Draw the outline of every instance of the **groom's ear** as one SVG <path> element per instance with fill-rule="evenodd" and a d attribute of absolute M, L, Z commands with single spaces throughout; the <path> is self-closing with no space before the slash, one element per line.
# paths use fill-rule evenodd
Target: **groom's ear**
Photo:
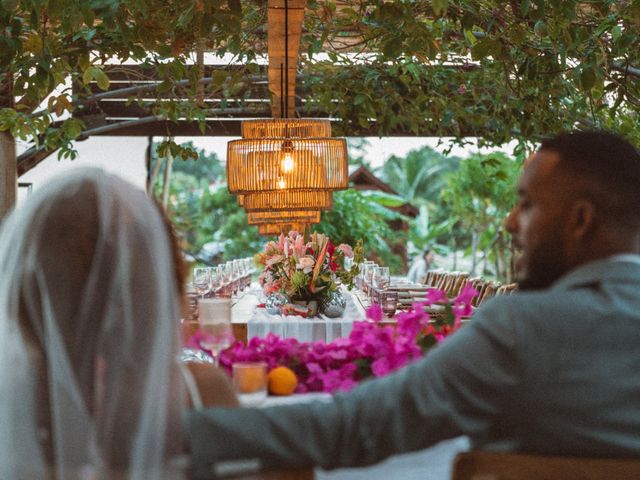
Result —
<path fill-rule="evenodd" d="M 567 220 L 567 226 L 570 237 L 574 241 L 583 241 L 589 238 L 596 230 L 598 222 L 598 213 L 596 207 L 592 201 L 588 199 L 580 198 L 574 201 L 571 207 Z"/>

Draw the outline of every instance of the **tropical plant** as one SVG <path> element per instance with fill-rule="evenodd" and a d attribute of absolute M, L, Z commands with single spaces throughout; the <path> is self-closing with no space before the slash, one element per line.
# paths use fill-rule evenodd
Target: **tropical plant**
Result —
<path fill-rule="evenodd" d="M 479 261 L 478 252 L 483 251 L 484 269 L 485 271 L 490 261 L 494 267 L 493 274 L 501 280 L 510 281 L 510 252 L 504 222 L 509 211 L 515 203 L 516 195 L 515 185 L 519 174 L 521 162 L 501 153 L 477 154 L 463 160 L 458 171 L 449 175 L 447 186 L 442 193 L 442 199 L 461 230 L 468 232 L 471 236 L 470 252 L 472 260 L 472 275 L 476 272 Z"/>
<path fill-rule="evenodd" d="M 389 266 L 392 271 L 399 273 L 402 269 L 402 258 L 393 252 L 393 248 L 395 244 L 403 245 L 406 241 L 404 232 L 392 231 L 388 224 L 390 220 L 402 219 L 401 215 L 386 207 L 402 205 L 403 200 L 395 196 L 375 191 L 358 191 L 350 188 L 349 190 L 334 193 L 334 204 L 332 209 L 322 213 L 321 222 L 311 229 L 327 234 L 334 242 L 353 245 L 360 239 L 364 240 L 365 257 L 377 259 L 379 263 Z"/>
<path fill-rule="evenodd" d="M 455 156 L 447 157 L 429 147 L 423 147 L 417 150 L 412 150 L 405 157 L 392 156 L 385 162 L 381 169 L 382 176 L 385 182 L 392 186 L 405 201 L 417 207 L 437 201 L 439 194 L 446 182 L 445 178 L 446 174 L 457 169 L 461 159 Z"/>

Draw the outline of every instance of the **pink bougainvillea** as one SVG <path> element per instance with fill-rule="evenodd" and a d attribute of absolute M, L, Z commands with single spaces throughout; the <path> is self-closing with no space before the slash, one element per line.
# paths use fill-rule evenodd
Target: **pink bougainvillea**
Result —
<path fill-rule="evenodd" d="M 367 378 L 384 376 L 420 358 L 432 347 L 459 328 L 461 318 L 472 314 L 471 300 L 479 293 L 468 283 L 457 298 L 450 301 L 445 293 L 434 289 L 430 290 L 424 302 L 415 302 L 410 310 L 398 313 L 395 317 L 395 325 L 380 323 L 383 317 L 379 305 L 373 305 L 367 312 L 367 321 L 354 322 L 352 331 L 348 338 L 340 338 L 329 343 L 321 342 L 300 342 L 292 338 L 281 338 L 272 334 L 262 338 L 257 337 L 250 339 L 246 345 L 237 341 L 220 355 L 220 365 L 229 371 L 234 362 L 255 361 L 265 361 L 270 369 L 284 364 L 297 374 L 299 380 L 297 393 L 316 391 L 332 392 L 351 389 L 360 381 Z M 435 303 L 445 306 L 443 315 L 431 320 L 426 307 Z"/>

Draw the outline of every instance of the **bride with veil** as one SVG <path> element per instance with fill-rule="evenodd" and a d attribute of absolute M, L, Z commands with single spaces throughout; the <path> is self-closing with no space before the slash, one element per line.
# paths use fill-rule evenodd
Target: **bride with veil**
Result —
<path fill-rule="evenodd" d="M 176 460 L 183 454 L 181 415 L 186 405 L 182 376 L 176 360 L 179 347 L 177 320 L 180 316 L 180 302 L 169 233 L 161 213 L 143 192 L 98 169 L 77 169 L 43 187 L 5 220 L 0 230 L 0 428 L 0 479 L 54 479 L 58 480 L 120 478 L 131 480 L 164 479 L 180 475 Z"/>

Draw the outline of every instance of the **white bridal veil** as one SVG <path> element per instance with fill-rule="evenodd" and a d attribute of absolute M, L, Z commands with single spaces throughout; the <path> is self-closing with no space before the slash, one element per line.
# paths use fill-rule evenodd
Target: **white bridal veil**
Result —
<path fill-rule="evenodd" d="M 98 169 L 79 169 L 44 186 L 7 218 L 0 229 L 0 480 L 53 478 L 57 480 L 120 478 L 142 480 L 167 478 L 169 460 L 181 451 L 180 418 L 183 403 L 180 379 L 175 359 L 178 348 L 177 321 L 179 314 L 175 275 L 167 229 L 158 210 L 143 192 Z"/>

